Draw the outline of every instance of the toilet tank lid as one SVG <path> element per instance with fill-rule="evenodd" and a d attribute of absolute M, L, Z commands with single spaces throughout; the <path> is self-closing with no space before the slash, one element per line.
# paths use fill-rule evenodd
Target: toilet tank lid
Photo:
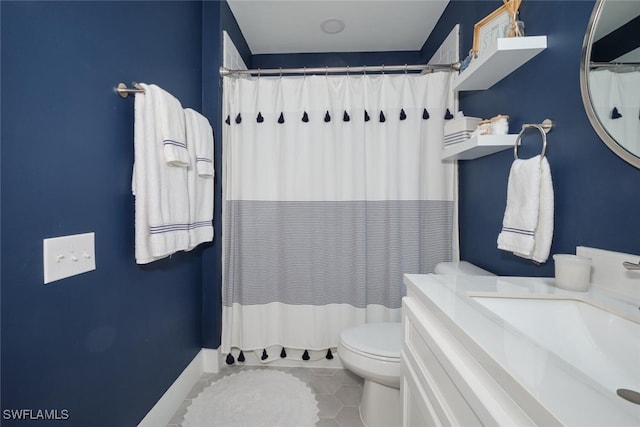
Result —
<path fill-rule="evenodd" d="M 475 265 L 469 262 L 465 261 L 453 261 L 449 262 L 442 262 L 437 264 L 434 269 L 434 273 L 439 274 L 469 275 L 494 276 L 494 274 Z"/>
<path fill-rule="evenodd" d="M 369 354 L 393 358 L 399 358 L 402 345 L 401 338 L 401 322 L 389 322 L 385 323 L 370 323 L 344 330 L 341 334 L 341 341 L 348 346 Z"/>

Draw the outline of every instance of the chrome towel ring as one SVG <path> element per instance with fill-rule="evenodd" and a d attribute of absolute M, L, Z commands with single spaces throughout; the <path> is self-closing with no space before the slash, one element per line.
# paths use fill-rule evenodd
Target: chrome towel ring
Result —
<path fill-rule="evenodd" d="M 523 124 L 521 130 L 516 139 L 514 146 L 514 159 L 518 160 L 518 147 L 520 143 L 522 136 L 527 129 L 532 128 L 538 129 L 542 137 L 543 146 L 541 153 L 541 157 L 544 157 L 545 155 L 547 144 L 547 139 L 546 135 L 550 132 L 553 127 L 553 122 L 549 119 L 545 119 L 542 124 Z"/>

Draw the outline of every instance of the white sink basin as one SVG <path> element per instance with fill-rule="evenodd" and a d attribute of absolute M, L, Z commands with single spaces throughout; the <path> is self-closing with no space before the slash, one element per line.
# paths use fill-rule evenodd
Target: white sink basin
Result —
<path fill-rule="evenodd" d="M 553 353 L 606 388 L 613 391 L 622 388 L 640 391 L 640 324 L 629 319 L 582 301 L 565 299 L 507 298 L 498 297 L 472 296 L 474 300 L 501 318 L 509 325 L 542 347 Z"/>

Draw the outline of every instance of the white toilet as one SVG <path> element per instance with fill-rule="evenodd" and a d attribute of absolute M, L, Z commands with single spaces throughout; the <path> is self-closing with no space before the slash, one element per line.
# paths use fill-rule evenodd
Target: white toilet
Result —
<path fill-rule="evenodd" d="M 360 414 L 362 421 L 366 427 L 387 427 L 400 426 L 402 417 L 401 412 L 400 381 L 401 371 L 400 367 L 401 335 L 401 322 L 392 323 L 370 323 L 347 329 L 342 332 L 338 346 L 338 353 L 345 368 L 360 376 L 364 379 L 363 395 L 360 405 Z M 437 274 L 478 275 L 494 275 L 466 261 L 438 263 L 433 271 Z"/>

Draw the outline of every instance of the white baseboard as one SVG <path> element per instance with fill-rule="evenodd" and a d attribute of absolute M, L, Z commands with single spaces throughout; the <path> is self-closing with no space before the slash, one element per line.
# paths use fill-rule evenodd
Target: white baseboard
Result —
<path fill-rule="evenodd" d="M 204 372 L 209 373 L 219 373 L 222 363 L 220 353 L 218 349 L 213 349 L 203 348 L 201 352 L 203 355 L 203 368 Z"/>
<path fill-rule="evenodd" d="M 166 426 L 185 399 L 193 387 L 200 379 L 204 371 L 205 349 L 202 349 L 194 358 L 169 388 L 138 425 L 140 427 L 151 427 Z"/>

